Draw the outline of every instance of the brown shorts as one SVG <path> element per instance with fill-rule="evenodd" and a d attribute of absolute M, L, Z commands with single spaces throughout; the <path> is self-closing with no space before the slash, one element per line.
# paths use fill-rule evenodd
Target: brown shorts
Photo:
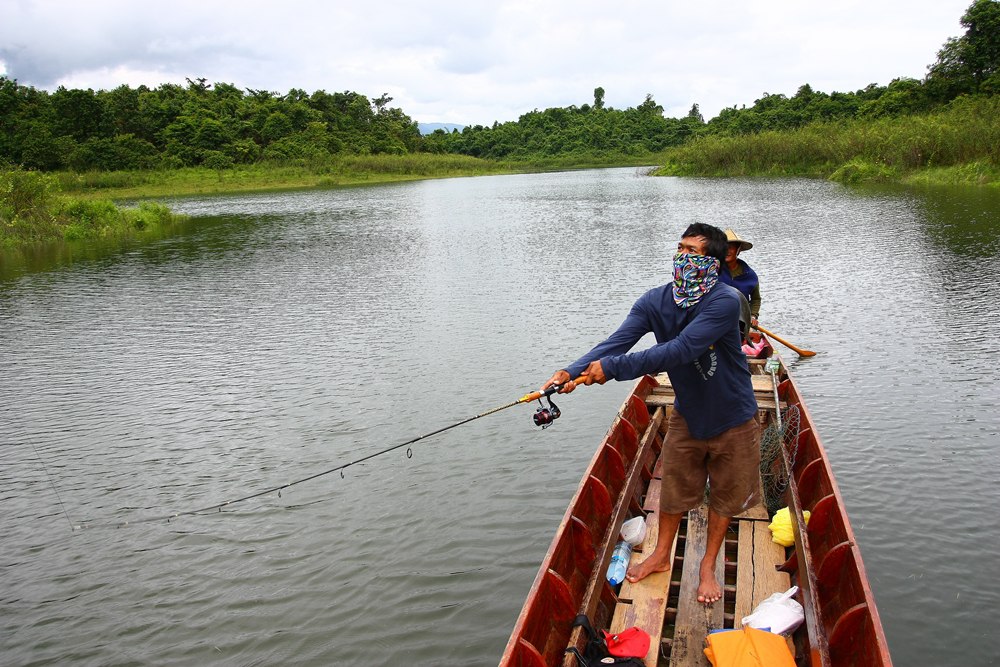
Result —
<path fill-rule="evenodd" d="M 759 445 L 760 427 L 756 415 L 750 420 L 707 440 L 694 439 L 689 433 L 685 419 L 674 409 L 668 419 L 668 430 L 663 450 L 663 466 L 660 503 L 661 513 L 683 513 L 700 505 L 705 495 L 706 483 L 710 483 L 709 508 L 719 514 L 732 517 L 759 503 Z"/>

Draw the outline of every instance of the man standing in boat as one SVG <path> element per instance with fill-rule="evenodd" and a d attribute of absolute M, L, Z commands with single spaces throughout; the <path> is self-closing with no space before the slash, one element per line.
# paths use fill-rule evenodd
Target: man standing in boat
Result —
<path fill-rule="evenodd" d="M 632 582 L 670 568 L 670 548 L 683 515 L 703 502 L 707 481 L 710 487 L 707 545 L 700 569 L 698 601 L 709 605 L 722 598 L 722 589 L 714 567 L 732 517 L 759 503 L 759 424 L 749 368 L 741 344 L 739 321 L 743 297 L 738 291 L 718 281 L 719 272 L 727 252 L 727 237 L 721 229 L 698 222 L 685 229 L 673 260 L 673 282 L 650 290 L 637 300 L 623 323 L 613 334 L 575 362 L 553 374 L 543 386 L 562 385 L 561 394 L 575 390 L 574 377 L 586 384 L 603 384 L 608 378 L 621 381 L 667 372 L 676 395 L 662 454 L 663 466 L 657 547 L 645 560 L 630 567 L 626 576 Z M 655 334 L 656 344 L 645 350 L 628 352 L 649 331 Z"/>

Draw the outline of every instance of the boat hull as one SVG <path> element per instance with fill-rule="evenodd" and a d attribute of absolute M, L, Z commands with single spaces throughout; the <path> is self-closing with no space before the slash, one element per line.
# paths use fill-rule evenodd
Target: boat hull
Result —
<path fill-rule="evenodd" d="M 586 614 L 597 628 L 619 629 L 625 619 L 646 629 L 654 639 L 646 665 L 706 664 L 700 650 L 706 632 L 713 628 L 739 627 L 742 613 L 717 609 L 715 615 L 684 612 L 691 589 L 682 576 L 664 576 L 662 590 L 652 593 L 658 613 L 642 615 L 642 591 L 626 582 L 618 591 L 604 577 L 623 522 L 631 516 L 646 515 L 655 531 L 659 477 L 656 471 L 673 397 L 665 375 L 655 378 L 647 376 L 637 381 L 591 460 L 539 568 L 499 664 L 503 666 L 534 667 L 575 664 L 575 658 L 565 652 L 570 646 L 582 650 L 586 639 L 572 624 L 577 614 Z M 798 427 L 775 460 L 776 473 L 788 481 L 780 501 L 790 509 L 796 546 L 779 552 L 777 561 L 758 565 L 769 581 L 776 566 L 801 590 L 797 597 L 805 610 L 805 622 L 789 640 L 798 665 L 848 667 L 882 667 L 892 663 L 859 550 L 826 454 L 798 388 L 781 364 L 772 379 L 764 370 L 764 360 L 752 360 L 753 381 L 765 427 L 794 409 L 799 418 Z M 767 515 L 761 506 L 755 516 L 745 516 L 739 526 L 766 526 Z M 696 530 L 701 517 L 692 509 L 684 530 Z M 727 571 L 736 567 L 735 544 L 731 562 L 724 563 Z M 686 627 L 694 615 L 701 629 Z M 743 607 L 751 599 L 741 592 Z M 680 548 L 678 563 L 685 561 Z"/>

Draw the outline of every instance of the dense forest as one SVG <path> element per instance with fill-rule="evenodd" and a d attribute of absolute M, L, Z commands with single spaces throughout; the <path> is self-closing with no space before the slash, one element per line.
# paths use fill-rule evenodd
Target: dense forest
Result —
<path fill-rule="evenodd" d="M 360 154 L 405 153 L 420 150 L 420 136 L 415 123 L 398 108 L 390 107 L 388 95 L 373 100 L 354 92 L 333 93 L 292 90 L 284 95 L 258 90 L 242 90 L 229 84 L 208 85 L 204 79 L 189 80 L 187 87 L 167 83 L 156 88 L 120 86 L 110 91 L 100 91 L 59 88 L 52 94 L 0 77 L 0 159 L 29 168 L 45 170 L 67 169 L 158 169 L 200 165 L 216 168 L 267 161 L 322 159 L 336 153 Z"/>
<path fill-rule="evenodd" d="M 595 88 L 592 103 L 525 113 L 516 121 L 472 126 L 450 133 L 440 130 L 422 137 L 415 122 L 385 94 L 373 100 L 360 93 L 292 90 L 284 94 L 189 78 L 186 86 L 166 83 L 156 88 L 121 86 L 110 91 L 59 88 L 51 94 L 0 76 L 0 165 L 47 171 L 164 170 L 198 165 L 221 171 L 242 164 L 321 164 L 338 156 L 424 153 L 464 155 L 495 160 L 531 160 L 570 155 L 643 156 L 705 136 L 729 137 L 800 128 L 816 123 L 865 119 L 874 120 L 934 112 L 960 97 L 1000 95 L 1000 0 L 975 0 L 960 20 L 966 34 L 946 41 L 923 79 L 899 78 L 884 86 L 873 84 L 853 92 L 821 92 L 804 83 L 793 96 L 766 93 L 749 108 L 727 108 L 706 123 L 695 103 L 684 118 L 668 118 L 650 94 L 636 106 L 621 110 L 605 107 L 603 87 Z"/>

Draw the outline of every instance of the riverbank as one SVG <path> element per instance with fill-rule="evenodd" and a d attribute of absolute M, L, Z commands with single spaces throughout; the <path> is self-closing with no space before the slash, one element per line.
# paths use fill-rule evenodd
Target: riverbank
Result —
<path fill-rule="evenodd" d="M 326 162 L 319 161 L 285 165 L 263 164 L 248 165 L 219 170 L 202 167 L 163 170 L 95 172 L 56 172 L 52 175 L 61 193 L 85 199 L 96 197 L 115 199 L 144 199 L 181 196 L 315 188 L 387 183 L 432 178 L 486 175 L 506 172 L 505 166 L 465 156 L 424 154 L 420 155 L 403 155 L 349 156 Z"/>
<path fill-rule="evenodd" d="M 0 172 L 0 250 L 19 250 L 56 242 L 80 242 L 136 239 L 149 234 L 159 234 L 165 229 L 182 223 L 187 217 L 174 214 L 164 205 L 153 202 L 143 202 L 133 207 L 122 207 L 107 198 L 84 198 L 68 197 L 60 194 L 57 181 L 53 176 L 31 171 L 12 170 Z"/>
<path fill-rule="evenodd" d="M 425 154 L 345 156 L 332 160 L 283 165 L 257 164 L 218 170 L 201 167 L 157 171 L 73 172 L 57 172 L 52 174 L 61 193 L 85 199 L 97 197 L 118 200 L 128 200 L 197 195 L 224 194 L 380 184 L 438 178 L 467 177 L 591 168 L 662 164 L 663 156 L 581 155 L 561 156 L 524 162 L 487 160 L 463 155 Z"/>
<path fill-rule="evenodd" d="M 578 154 L 525 161 L 499 162 L 461 155 L 426 154 L 346 156 L 332 160 L 283 165 L 261 164 L 218 170 L 202 167 L 169 170 L 68 172 L 45 173 L 19 170 L 0 172 L 0 248 L 14 249 L 51 243 L 113 237 L 132 238 L 183 221 L 162 205 L 146 200 L 137 207 L 120 207 L 113 202 L 157 199 L 167 197 L 196 196 L 381 184 L 428 179 L 571 170 L 591 168 L 653 165 L 662 163 L 662 156 L 630 156 L 614 154 Z"/>
<path fill-rule="evenodd" d="M 730 137 L 707 135 L 655 155 L 575 154 L 522 161 L 492 161 L 464 155 L 430 154 L 341 156 L 323 161 L 239 166 L 221 170 L 202 167 L 165 170 L 36 173 L 17 170 L 0 173 L 0 248 L 17 248 L 40 244 L 117 236 L 129 238 L 179 221 L 165 207 L 148 202 L 136 208 L 118 207 L 113 201 L 154 200 L 158 198 L 380 184 L 414 180 L 660 164 L 654 175 L 685 176 L 795 176 L 827 178 L 846 184 L 874 182 L 914 185 L 970 185 L 1000 187 L 1000 96 L 958 99 L 939 112 L 895 118 L 812 124 L 801 128 Z"/>
<path fill-rule="evenodd" d="M 831 179 L 846 184 L 870 182 L 900 183 L 914 185 L 951 185 L 960 184 L 1000 187 L 1000 96 L 982 98 L 959 98 L 943 110 L 933 113 L 886 119 L 874 119 L 832 123 L 816 123 L 789 131 L 772 131 L 734 137 L 704 136 L 666 152 L 664 165 L 654 174 L 676 176 L 800 176 Z"/>

